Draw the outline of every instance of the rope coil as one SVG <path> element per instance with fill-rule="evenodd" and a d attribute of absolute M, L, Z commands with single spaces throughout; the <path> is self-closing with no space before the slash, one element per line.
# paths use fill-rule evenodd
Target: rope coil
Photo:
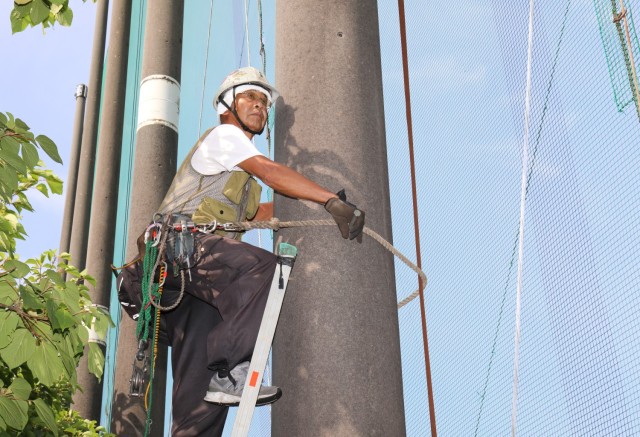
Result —
<path fill-rule="evenodd" d="M 271 229 L 276 231 L 282 228 L 298 227 L 317 226 L 335 226 L 335 221 L 327 219 L 323 220 L 288 221 L 284 222 L 275 217 L 268 221 L 250 222 L 239 222 L 231 223 L 237 230 L 246 231 L 254 229 Z M 422 280 L 425 287 L 427 283 L 427 277 L 425 273 L 398 250 L 381 236 L 371 229 L 365 226 L 363 232 L 371 237 L 386 249 L 391 252 L 416 273 L 417 273 Z M 420 291 L 418 289 L 399 302 L 397 306 L 399 310 L 418 296 Z"/>

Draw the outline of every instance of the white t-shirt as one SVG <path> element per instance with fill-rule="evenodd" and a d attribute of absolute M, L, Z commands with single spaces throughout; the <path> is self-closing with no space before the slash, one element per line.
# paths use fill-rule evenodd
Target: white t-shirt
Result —
<path fill-rule="evenodd" d="M 213 129 L 194 153 L 191 160 L 192 167 L 198 172 L 204 175 L 213 175 L 228 171 L 243 171 L 236 165 L 251 157 L 259 155 L 265 156 L 257 150 L 253 143 L 249 140 L 241 129 L 233 125 L 227 124 L 223 124 Z"/>

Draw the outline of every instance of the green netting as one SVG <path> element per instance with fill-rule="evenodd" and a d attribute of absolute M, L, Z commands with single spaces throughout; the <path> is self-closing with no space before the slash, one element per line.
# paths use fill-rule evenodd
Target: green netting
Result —
<path fill-rule="evenodd" d="M 632 44 L 631 50 L 629 49 L 624 25 L 622 20 L 614 20 L 621 10 L 617 4 L 617 0 L 594 0 L 594 4 L 601 38 L 605 54 L 615 101 L 618 111 L 623 111 L 630 103 L 635 102 L 636 109 L 640 117 L 640 108 L 637 101 L 633 75 L 634 75 L 630 52 L 633 56 L 636 66 L 636 72 L 640 53 L 639 46 L 633 19 L 633 14 L 629 7 L 626 8 L 626 17 L 628 21 L 630 37 Z"/>

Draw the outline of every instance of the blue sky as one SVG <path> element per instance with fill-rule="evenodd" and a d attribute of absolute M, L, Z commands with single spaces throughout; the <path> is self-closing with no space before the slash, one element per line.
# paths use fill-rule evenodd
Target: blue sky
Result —
<path fill-rule="evenodd" d="M 0 45 L 4 54 L 3 69 L 1 75 L 3 85 L 0 89 L 0 111 L 10 112 L 27 123 L 35 134 L 46 134 L 57 144 L 64 166 L 45 160 L 49 166 L 57 175 L 66 180 L 75 107 L 75 87 L 81 83 L 88 83 L 91 51 L 96 7 L 94 3 L 71 2 L 74 12 L 73 26 L 66 28 L 59 26 L 47 29 L 44 34 L 41 27 L 31 28 L 12 36 L 9 16 L 14 2 L 2 1 L 0 7 Z M 31 198 L 36 214 L 25 213 L 23 222 L 30 237 L 27 241 L 18 243 L 18 252 L 23 259 L 38 255 L 45 250 L 59 247 L 64 197 L 55 195 L 47 198 L 35 192 Z"/>

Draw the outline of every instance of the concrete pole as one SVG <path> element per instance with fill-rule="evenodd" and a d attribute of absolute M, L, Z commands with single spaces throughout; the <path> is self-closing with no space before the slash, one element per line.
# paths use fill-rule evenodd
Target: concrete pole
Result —
<path fill-rule="evenodd" d="M 182 47 L 184 0 L 149 0 L 147 6 L 139 109 L 130 216 L 128 227 L 128 261 L 137 255 L 136 240 L 151 220 L 169 187 L 176 170 L 178 135 L 178 108 Z M 142 435 L 146 416 L 141 400 L 128 397 L 132 365 L 137 348 L 134 322 L 127 317 L 122 317 L 118 342 L 114 400 L 111 432 L 124 436 Z M 166 386 L 166 348 L 160 346 L 153 385 L 153 406 L 151 436 L 163 436 L 165 402 L 164 397 Z"/>
<path fill-rule="evenodd" d="M 96 16 L 88 92 L 86 112 L 85 116 L 86 120 L 82 136 L 81 154 L 78 172 L 77 186 L 75 200 L 69 251 L 72 257 L 71 263 L 81 270 L 84 268 L 86 259 L 87 239 L 89 224 L 94 171 L 95 153 L 100 111 L 101 94 L 108 12 L 109 0 L 99 0 L 97 4 Z"/>
<path fill-rule="evenodd" d="M 280 437 L 313 436 L 405 436 L 405 423 L 393 255 L 365 234 L 362 245 L 341 238 L 337 228 L 287 228 L 277 233 L 287 241 L 297 243 L 299 254 L 286 297 L 273 349 L 274 384 L 283 387 L 283 397 L 273 406 L 272 435 Z M 345 187 L 348 199 L 366 211 L 366 225 L 391 242 L 391 223 L 377 6 L 376 0 L 302 0 L 295 2 L 278 2 L 276 13 L 276 84 L 284 99 L 277 104 L 275 158 L 333 190 Z M 327 219 L 328 215 L 322 207 L 276 196 L 275 215 L 283 220 Z"/>
<path fill-rule="evenodd" d="M 127 0 L 116 0 L 112 3 L 111 24 L 101 119 L 103 127 L 99 132 L 96 178 L 99 182 L 95 188 L 92 205 L 86 266 L 88 271 L 96 280 L 96 287 L 90 287 L 90 294 L 93 302 L 104 307 L 109 307 L 112 278 L 110 267 L 113 258 L 118 196 L 124 109 L 125 104 L 131 13 L 131 2 Z M 89 373 L 87 365 L 87 348 L 78 368 L 78 381 L 84 392 L 77 392 L 73 399 L 74 408 L 85 418 L 100 420 L 101 413 L 102 383 Z"/>
<path fill-rule="evenodd" d="M 71 146 L 71 150 L 68 175 L 66 183 L 66 190 L 65 203 L 59 253 L 69 252 L 74 207 L 77 184 L 77 180 L 81 142 L 83 130 L 87 91 L 87 86 L 83 84 L 79 84 L 76 89 L 75 95 L 76 99 L 76 105 Z"/>

